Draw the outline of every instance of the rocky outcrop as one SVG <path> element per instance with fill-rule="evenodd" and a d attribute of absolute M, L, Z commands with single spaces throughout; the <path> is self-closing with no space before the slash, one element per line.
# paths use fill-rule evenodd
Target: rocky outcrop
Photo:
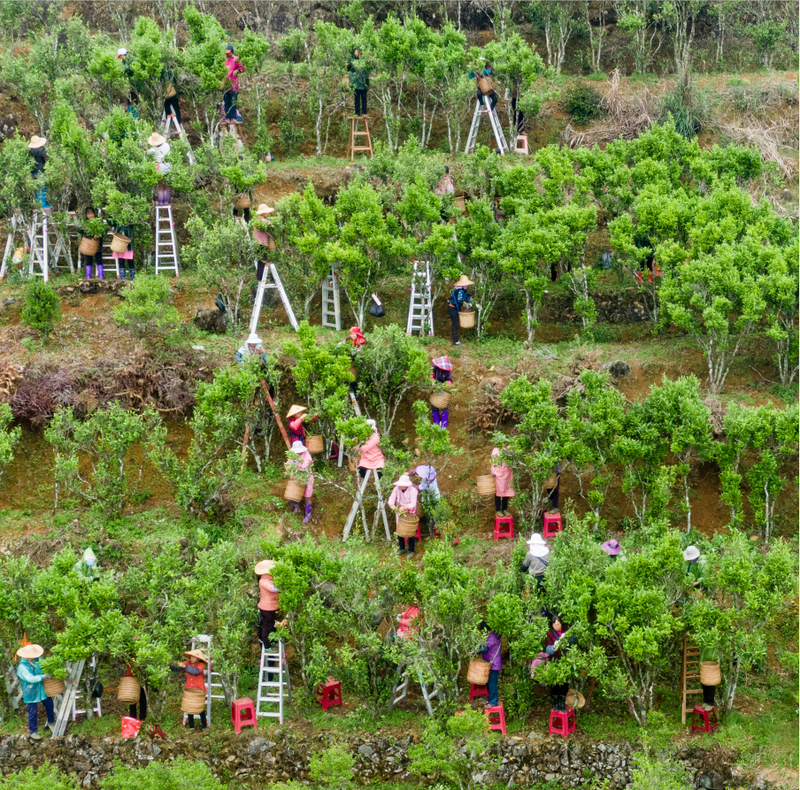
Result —
<path fill-rule="evenodd" d="M 650 316 L 647 308 L 651 301 L 649 295 L 630 287 L 607 293 L 591 293 L 598 315 L 598 322 L 614 324 L 633 323 L 641 323 L 650 321 Z M 538 318 L 542 324 L 561 324 L 572 323 L 580 320 L 573 307 L 573 297 L 566 295 L 556 295 L 546 294 L 543 299 Z"/>
<path fill-rule="evenodd" d="M 11 735 L 0 738 L 0 774 L 6 775 L 49 763 L 76 777 L 83 787 L 91 788 L 112 771 L 114 760 L 130 766 L 144 766 L 153 760 L 170 761 L 180 756 L 207 763 L 214 774 L 223 781 L 253 782 L 257 787 L 269 782 L 308 779 L 309 755 L 322 750 L 330 743 L 327 733 L 304 739 L 288 731 L 246 731 L 241 734 L 208 732 L 197 737 L 172 740 L 109 737 L 92 739 L 76 735 L 54 740 L 33 741 L 26 735 Z M 620 790 L 630 786 L 632 756 L 637 747 L 627 743 L 617 744 L 543 738 L 534 732 L 526 738 L 514 737 L 502 739 L 491 748 L 502 759 L 498 771 L 486 771 L 477 777 L 482 784 L 502 783 L 524 786 L 543 781 L 553 781 L 566 788 L 585 786 L 588 775 L 601 782 L 607 779 L 610 790 Z M 377 735 L 348 741 L 355 763 L 355 776 L 361 783 L 415 781 L 428 785 L 425 777 L 414 777 L 409 770 L 408 748 L 416 739 L 412 734 L 399 739 Z M 718 748 L 711 750 L 689 746 L 681 749 L 678 756 L 689 772 L 696 788 L 716 790 L 741 784 L 742 778 L 734 774 L 735 752 Z"/>

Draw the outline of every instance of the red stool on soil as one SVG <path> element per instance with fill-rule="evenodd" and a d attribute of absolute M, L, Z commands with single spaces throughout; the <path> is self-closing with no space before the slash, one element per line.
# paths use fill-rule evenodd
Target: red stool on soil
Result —
<path fill-rule="evenodd" d="M 322 706 L 324 711 L 327 712 L 329 707 L 333 705 L 337 705 L 342 706 L 342 698 L 341 683 L 329 676 L 325 684 L 320 684 L 317 689 L 317 694 L 318 700 Z"/>
<path fill-rule="evenodd" d="M 249 698 L 239 698 L 232 701 L 231 706 L 231 721 L 237 734 L 241 732 L 242 727 L 247 726 L 252 726 L 257 730 L 257 721 L 254 702 Z"/>
<path fill-rule="evenodd" d="M 548 736 L 556 735 L 568 738 L 570 733 L 575 730 L 575 721 L 574 708 L 567 707 L 566 711 L 557 711 L 551 708 Z"/>
<path fill-rule="evenodd" d="M 563 530 L 562 520 L 560 512 L 551 513 L 547 512 L 544 515 L 542 536 L 544 540 L 554 537 Z"/>
<path fill-rule="evenodd" d="M 712 708 L 712 711 L 707 711 L 700 705 L 693 707 L 692 716 L 692 731 L 711 732 L 718 726 L 716 708 Z M 701 717 L 702 726 L 695 724 L 695 716 L 697 715 Z M 711 717 L 711 716 L 713 716 L 713 723 Z"/>
<path fill-rule="evenodd" d="M 498 541 L 501 538 L 508 538 L 512 540 L 514 539 L 513 517 L 497 516 L 496 514 L 494 528 L 494 541 Z"/>
<path fill-rule="evenodd" d="M 483 684 L 478 684 L 470 683 L 470 700 L 471 702 L 477 697 L 485 696 L 488 697 L 488 689 L 487 685 Z"/>
<path fill-rule="evenodd" d="M 484 713 L 489 723 L 489 730 L 500 730 L 505 737 L 506 734 L 506 726 L 504 714 L 504 709 L 502 703 L 497 706 L 484 708 Z"/>

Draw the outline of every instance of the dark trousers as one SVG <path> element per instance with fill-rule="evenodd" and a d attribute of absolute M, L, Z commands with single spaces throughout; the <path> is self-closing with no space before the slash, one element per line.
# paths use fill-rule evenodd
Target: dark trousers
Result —
<path fill-rule="evenodd" d="M 454 306 L 447 304 L 447 312 L 451 322 L 451 333 L 452 341 L 455 345 L 459 340 L 459 310 Z"/>
<path fill-rule="evenodd" d="M 224 103 L 225 119 L 231 121 L 236 120 L 237 116 L 238 98 L 238 92 L 230 91 L 231 90 L 224 92 L 223 99 Z"/>
<path fill-rule="evenodd" d="M 242 212 L 242 216 L 247 224 L 249 223 L 251 218 L 251 212 L 250 208 L 239 209 L 233 208 L 233 216 L 238 218 L 240 210 Z"/>
<path fill-rule="evenodd" d="M 498 95 L 494 90 L 491 94 L 487 94 L 489 101 L 491 110 L 495 110 L 494 109 L 498 101 Z M 476 97 L 481 107 L 484 108 L 485 106 L 483 99 L 484 94 L 480 90 L 476 90 Z"/>
<path fill-rule="evenodd" d="M 710 686 L 702 685 L 703 695 L 703 703 L 712 706 L 716 705 L 715 704 L 715 692 L 716 686 Z"/>
<path fill-rule="evenodd" d="M 140 687 L 139 706 L 139 716 L 137 717 L 137 707 L 135 703 L 129 706 L 129 715 L 131 718 L 138 718 L 138 720 L 142 721 L 146 718 L 147 712 L 147 700 L 144 687 Z"/>
<path fill-rule="evenodd" d="M 38 713 L 38 703 L 26 703 L 28 711 L 28 720 L 29 732 L 32 734 L 37 733 L 38 729 L 37 719 Z M 46 698 L 42 701 L 45 708 L 48 723 L 52 724 L 55 722 L 53 702 L 51 698 Z"/>
<path fill-rule="evenodd" d="M 362 479 L 365 477 L 368 470 L 364 467 L 358 467 L 358 473 Z M 383 469 L 377 469 L 372 471 L 376 472 L 378 479 L 381 479 L 383 475 Z"/>
<path fill-rule="evenodd" d="M 407 548 L 409 552 L 413 553 L 415 549 L 416 538 L 412 537 L 406 538 L 398 536 L 398 542 L 400 550 L 404 550 Z"/>
<path fill-rule="evenodd" d="M 501 512 L 507 510 L 508 505 L 509 497 L 502 497 L 495 495 L 494 499 L 496 512 Z"/>
<path fill-rule="evenodd" d="M 500 670 L 495 670 L 490 670 L 487 686 L 488 694 L 488 704 L 491 706 L 497 706 L 499 703 L 499 695 L 498 686 Z"/>
<path fill-rule="evenodd" d="M 366 115 L 367 109 L 367 89 L 354 89 L 355 107 L 355 116 Z"/>
<path fill-rule="evenodd" d="M 181 116 L 180 112 L 178 96 L 176 94 L 175 96 L 165 99 L 164 108 L 166 116 L 174 115 L 177 122 L 182 126 Z"/>
<path fill-rule="evenodd" d="M 271 641 L 270 636 L 275 631 L 276 611 L 261 610 L 259 607 L 260 619 L 260 640 L 263 646 L 269 645 Z"/>
<path fill-rule="evenodd" d="M 91 267 L 94 263 L 95 269 L 95 273 L 99 273 L 98 267 L 103 265 L 103 261 L 102 254 L 103 256 L 102 244 L 98 246 L 98 250 L 94 256 L 89 256 L 82 253 L 80 255 L 84 265 Z"/>
<path fill-rule="evenodd" d="M 206 712 L 204 711 L 199 714 L 200 718 L 200 728 L 201 730 L 207 727 L 207 719 Z M 188 724 L 190 728 L 194 728 L 194 714 L 187 714 Z"/>
<path fill-rule="evenodd" d="M 559 487 L 558 483 L 554 489 L 548 489 L 547 494 L 549 498 L 551 505 L 551 510 L 558 510 L 559 506 Z"/>
<path fill-rule="evenodd" d="M 260 282 L 262 278 L 264 270 L 267 264 L 264 260 L 258 259 L 257 262 L 257 268 L 256 272 L 257 276 L 257 280 Z"/>
<path fill-rule="evenodd" d="M 566 696 L 569 690 L 569 683 L 564 683 L 562 684 L 556 684 L 551 686 L 550 693 L 555 707 L 558 702 L 558 697 Z"/>

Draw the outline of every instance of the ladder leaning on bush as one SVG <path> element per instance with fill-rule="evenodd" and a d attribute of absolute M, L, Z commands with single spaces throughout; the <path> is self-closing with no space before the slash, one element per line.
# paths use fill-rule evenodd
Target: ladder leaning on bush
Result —
<path fill-rule="evenodd" d="M 700 685 L 700 649 L 689 641 L 688 635 L 684 635 L 683 644 L 681 674 L 681 706 L 682 724 L 686 724 L 687 711 L 691 711 L 694 706 L 687 706 L 687 699 L 689 695 L 702 694 L 702 688 L 694 688 Z"/>
<path fill-rule="evenodd" d="M 431 282 L 430 263 L 414 260 L 411 283 L 410 301 L 407 322 L 406 334 L 412 335 L 416 332 L 422 335 L 434 336 L 432 304 L 433 302 Z"/>
<path fill-rule="evenodd" d="M 267 649 L 262 644 L 259 673 L 257 699 L 255 709 L 257 717 L 277 717 L 281 725 L 284 720 L 284 696 L 287 702 L 291 702 L 291 686 L 285 649 L 283 640 L 278 640 L 277 649 Z M 263 710 L 262 705 L 277 705 L 277 710 Z M 276 675 L 278 680 L 269 680 L 269 676 L 275 678 Z"/>

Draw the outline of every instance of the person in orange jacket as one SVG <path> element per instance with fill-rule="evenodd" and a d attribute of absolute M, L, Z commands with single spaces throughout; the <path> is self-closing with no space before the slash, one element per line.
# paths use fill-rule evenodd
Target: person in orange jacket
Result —
<path fill-rule="evenodd" d="M 184 656 L 189 659 L 175 666 L 170 666 L 170 670 L 174 672 L 184 672 L 186 675 L 185 689 L 200 689 L 206 692 L 206 686 L 204 680 L 205 669 L 208 667 L 208 658 L 204 655 L 203 650 L 185 651 Z M 201 731 L 208 726 L 206 712 L 204 709 L 200 714 L 200 729 Z M 194 730 L 194 714 L 187 714 L 189 727 Z"/>

